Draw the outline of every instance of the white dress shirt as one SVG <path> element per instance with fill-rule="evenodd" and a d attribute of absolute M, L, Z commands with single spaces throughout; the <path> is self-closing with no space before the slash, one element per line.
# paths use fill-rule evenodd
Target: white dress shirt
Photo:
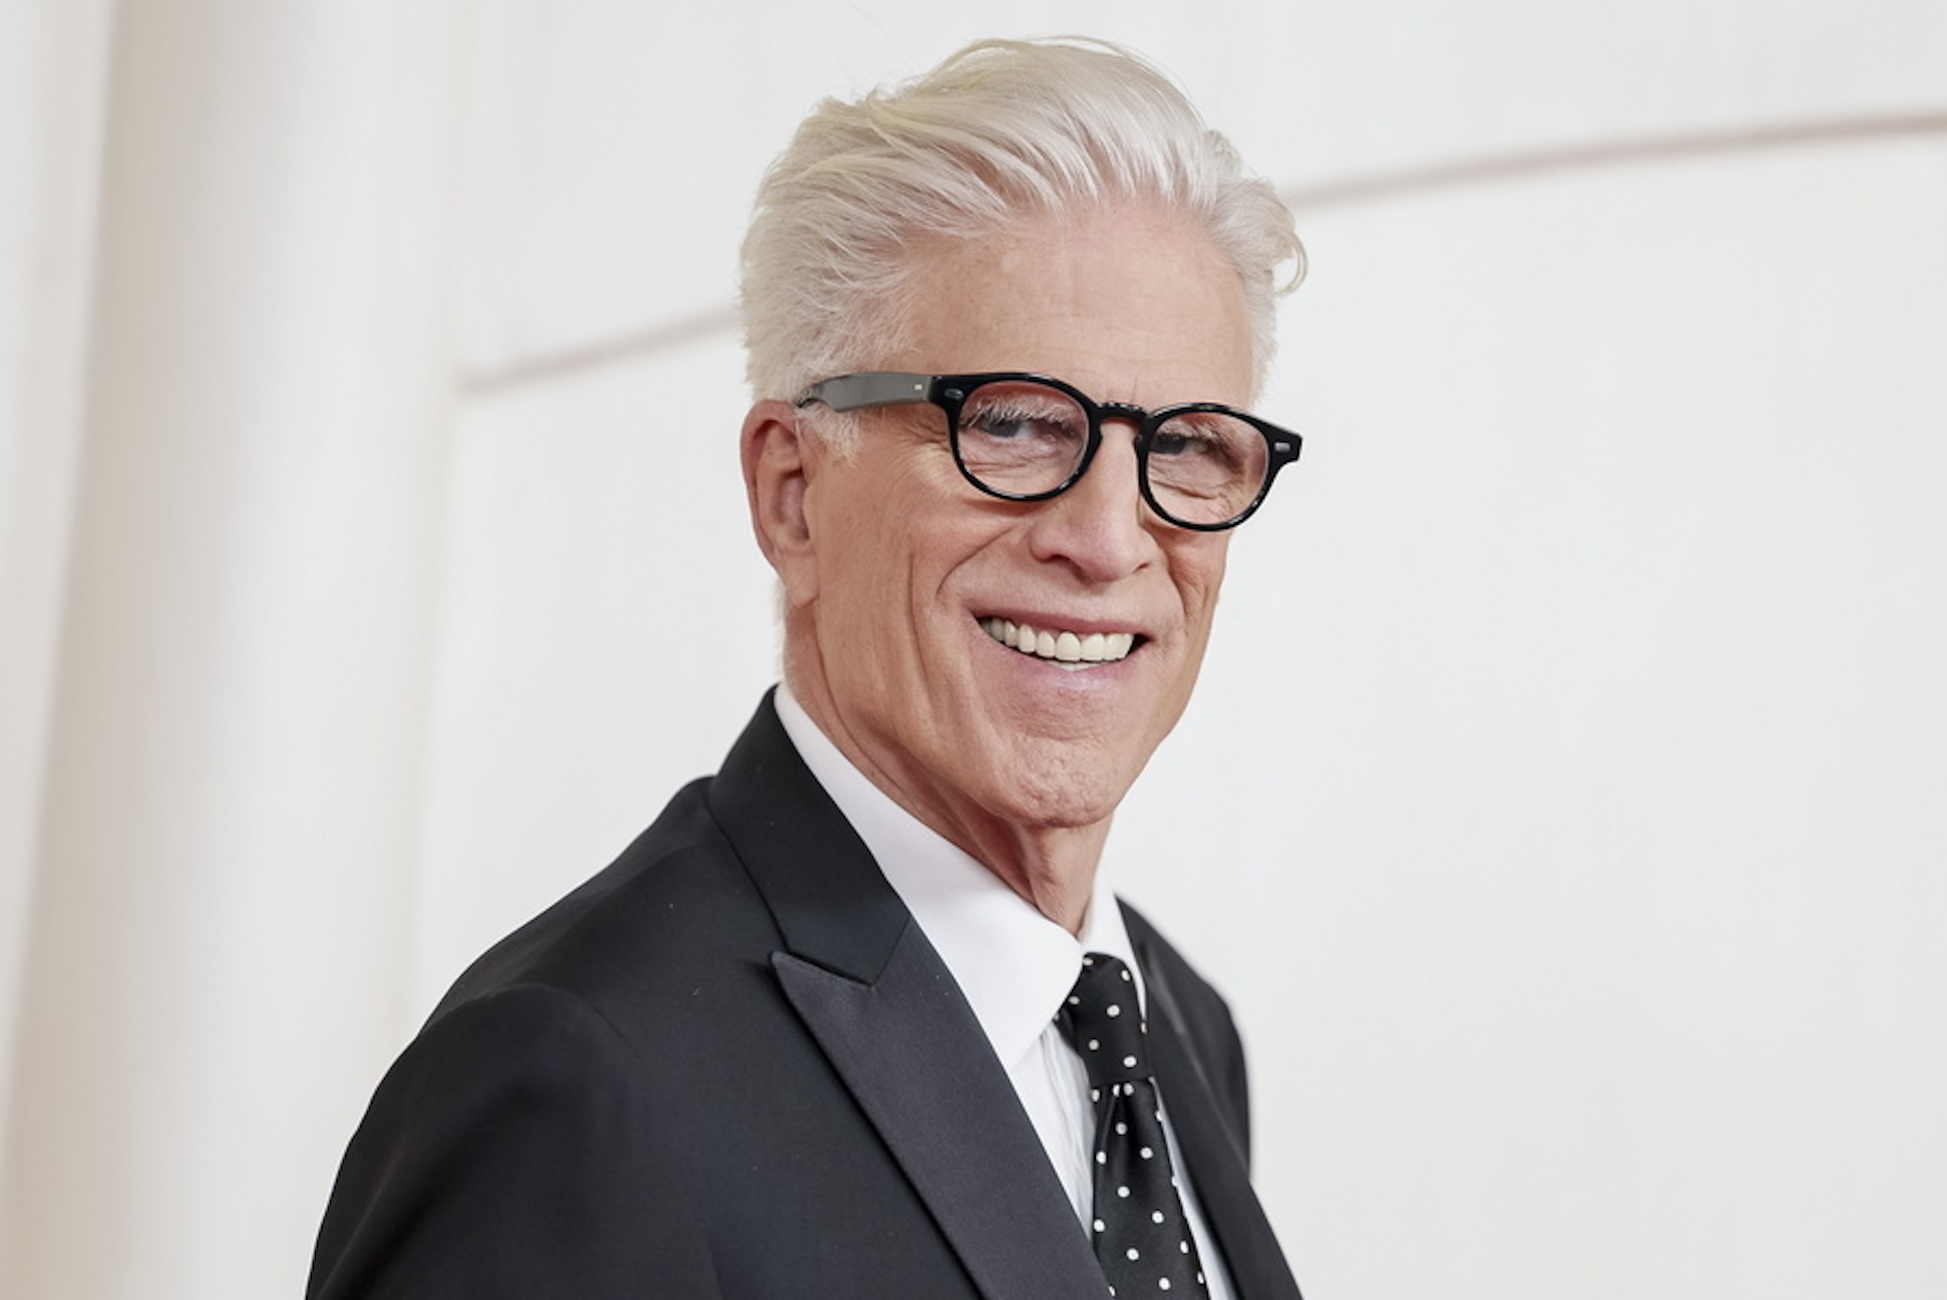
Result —
<path fill-rule="evenodd" d="M 1092 1219 L 1092 1161 L 1094 1115 L 1082 1062 L 1060 1033 L 1054 1019 L 1081 970 L 1081 957 L 1089 951 L 1117 956 L 1131 968 L 1146 1012 L 1146 989 L 1120 912 L 1102 870 L 1097 872 L 1080 938 L 1042 914 L 983 865 L 916 819 L 852 766 L 781 683 L 774 698 L 783 727 L 809 769 L 855 830 L 958 984 L 1010 1079 L 1084 1229 Z M 1164 1127 L 1211 1300 L 1231 1300 L 1232 1290 L 1180 1154 L 1164 1098 Z"/>

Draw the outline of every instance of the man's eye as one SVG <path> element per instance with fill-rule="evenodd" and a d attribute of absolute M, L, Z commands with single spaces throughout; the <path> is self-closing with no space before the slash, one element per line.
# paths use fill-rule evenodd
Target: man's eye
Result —
<path fill-rule="evenodd" d="M 985 439 L 996 442 L 1045 441 L 1053 442 L 1069 442 L 1083 435 L 1080 423 L 1076 418 L 1064 412 L 1042 409 L 991 407 L 969 413 L 963 420 L 963 428 Z"/>
<path fill-rule="evenodd" d="M 1263 459 L 1263 437 L 1246 422 L 1218 413 L 1173 418 L 1155 431 L 1150 442 L 1150 458 L 1171 461 L 1179 465 L 1207 467 L 1209 472 L 1255 472 L 1251 467 Z"/>
<path fill-rule="evenodd" d="M 1042 426 L 1044 422 L 1028 416 L 987 413 L 978 417 L 974 423 L 975 427 L 983 436 L 996 440 L 1017 440 L 1046 432 Z"/>
<path fill-rule="evenodd" d="M 1152 439 L 1150 451 L 1151 456 L 1174 457 L 1205 457 L 1224 454 L 1224 449 L 1220 440 L 1207 431 L 1179 426 L 1171 426 L 1157 432 Z"/>

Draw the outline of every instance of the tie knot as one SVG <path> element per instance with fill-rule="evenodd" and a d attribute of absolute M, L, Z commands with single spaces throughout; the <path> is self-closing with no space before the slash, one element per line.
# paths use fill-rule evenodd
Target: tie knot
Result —
<path fill-rule="evenodd" d="M 1147 1058 L 1144 1023 L 1132 974 L 1123 962 L 1112 956 L 1092 952 L 1083 958 L 1083 970 L 1057 1018 L 1062 1032 L 1082 1059 L 1091 1084 L 1098 1088 L 1149 1077 L 1151 1073 Z"/>

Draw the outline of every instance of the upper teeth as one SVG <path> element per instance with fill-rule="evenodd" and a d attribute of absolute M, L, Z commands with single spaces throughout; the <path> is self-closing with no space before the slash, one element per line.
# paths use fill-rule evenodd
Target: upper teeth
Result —
<path fill-rule="evenodd" d="M 1049 631 L 991 616 L 981 621 L 983 627 L 995 640 L 1024 653 L 1063 663 L 1117 662 L 1127 656 L 1133 647 L 1134 635 L 1126 632 L 1077 634 L 1071 631 Z"/>

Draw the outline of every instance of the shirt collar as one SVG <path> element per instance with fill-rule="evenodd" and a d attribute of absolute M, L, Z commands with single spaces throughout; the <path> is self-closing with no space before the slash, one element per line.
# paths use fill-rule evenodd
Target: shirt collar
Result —
<path fill-rule="evenodd" d="M 1143 984 L 1122 916 L 1103 871 L 1097 871 L 1081 938 L 1053 922 L 976 859 L 931 830 L 865 777 L 820 730 L 783 683 L 774 696 L 779 719 L 803 761 L 855 830 L 962 990 L 1002 1064 L 1011 1069 L 1033 1050 L 1073 986 L 1085 951 L 1117 956 L 1135 970 L 1140 998 Z"/>

